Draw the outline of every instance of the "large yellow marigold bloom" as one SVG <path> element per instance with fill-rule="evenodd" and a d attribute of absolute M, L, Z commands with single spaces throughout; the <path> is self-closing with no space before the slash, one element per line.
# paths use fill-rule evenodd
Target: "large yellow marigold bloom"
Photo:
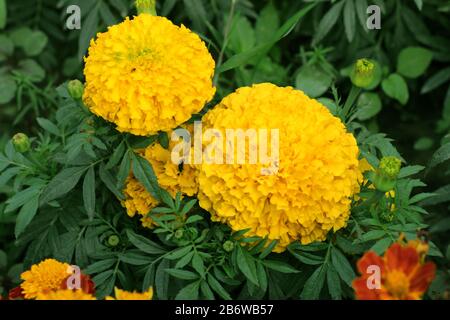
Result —
<path fill-rule="evenodd" d="M 115 288 L 115 298 L 111 297 L 106 297 L 105 300 L 152 300 L 153 296 L 153 290 L 151 287 L 148 291 L 141 293 L 139 293 L 135 291 L 131 292 Z"/>
<path fill-rule="evenodd" d="M 172 162 L 171 157 L 171 152 L 176 142 L 170 141 L 168 149 L 163 148 L 159 143 L 155 143 L 141 151 L 141 155 L 150 162 L 157 177 L 159 185 L 167 191 L 173 198 L 179 191 L 184 195 L 192 196 L 196 194 L 198 190 L 198 185 L 196 171 L 192 165 L 184 164 L 177 164 Z M 145 227 L 151 227 L 153 224 L 151 219 L 146 216 L 150 210 L 158 205 L 158 202 L 133 175 L 129 176 L 124 191 L 125 199 L 122 203 L 127 210 L 127 214 L 132 218 L 136 213 L 143 216 L 141 220 Z"/>
<path fill-rule="evenodd" d="M 175 128 L 189 119 L 193 113 L 199 112 L 213 96 L 215 92 L 212 82 L 215 64 L 203 41 L 199 37 L 184 26 L 178 27 L 164 17 L 141 14 L 131 20 L 127 18 L 124 22 L 109 28 L 107 32 L 98 34 L 96 40 L 91 41 L 84 71 L 86 83 L 83 99 L 92 112 L 117 125 L 118 130 L 138 135 L 149 135 Z"/>
<path fill-rule="evenodd" d="M 51 291 L 49 291 L 45 293 L 39 293 L 37 296 L 36 300 L 96 300 L 96 299 L 93 295 L 86 293 L 82 290 L 59 289 L 61 290 Z"/>
<path fill-rule="evenodd" d="M 21 274 L 21 279 L 24 280 L 21 285 L 25 299 L 34 299 L 41 293 L 45 293 L 54 290 L 60 289 L 63 281 L 70 275 L 70 268 L 69 264 L 59 262 L 53 259 L 47 259 L 37 264 L 32 266 L 31 269 Z"/>
<path fill-rule="evenodd" d="M 261 170 L 271 166 L 267 164 L 208 164 L 204 162 L 199 168 L 199 204 L 211 213 L 213 220 L 228 223 L 234 231 L 251 228 L 247 236 L 255 235 L 280 240 L 274 251 L 283 251 L 288 244 L 297 240 L 304 244 L 325 240 L 327 233 L 331 230 L 335 231 L 345 226 L 349 216 L 352 196 L 359 191 L 359 183 L 362 179 L 358 159 L 359 150 L 355 138 L 347 132 L 344 124 L 317 101 L 308 97 L 302 92 L 289 87 L 281 88 L 269 83 L 265 83 L 239 89 L 222 100 L 220 104 L 207 113 L 203 119 L 203 126 L 220 130 L 225 138 L 227 129 L 267 129 L 269 142 L 266 146 L 270 157 L 270 129 L 279 129 L 279 163 L 277 172 L 263 175 Z M 248 144 L 245 151 L 249 154 Z"/>

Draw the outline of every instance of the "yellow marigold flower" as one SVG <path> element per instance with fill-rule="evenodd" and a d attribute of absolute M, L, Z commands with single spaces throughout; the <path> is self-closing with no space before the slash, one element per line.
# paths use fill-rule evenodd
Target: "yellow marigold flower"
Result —
<path fill-rule="evenodd" d="M 24 295 L 26 299 L 34 299 L 41 293 L 59 289 L 64 279 L 66 279 L 70 272 L 68 272 L 70 266 L 66 263 L 62 263 L 52 259 L 47 259 L 37 264 L 32 266 L 31 269 L 21 274 L 21 279 L 24 280 L 21 286 Z"/>
<path fill-rule="evenodd" d="M 96 300 L 96 299 L 93 295 L 86 293 L 82 290 L 80 290 L 60 289 L 62 290 L 51 291 L 39 293 L 36 300 Z"/>
<path fill-rule="evenodd" d="M 91 40 L 88 56 L 85 60 L 85 70 L 86 85 L 83 97 L 85 103 L 92 112 L 117 125 L 117 129 L 137 135 L 150 135 L 175 128 L 189 119 L 193 113 L 199 112 L 213 96 L 215 92 L 212 82 L 215 64 L 203 41 L 199 37 L 184 26 L 178 27 L 166 18 L 143 13 L 131 20 L 127 18 L 124 22 L 109 28 L 107 32 L 98 34 L 96 40 Z"/>
<path fill-rule="evenodd" d="M 359 150 L 355 138 L 346 129 L 342 122 L 317 101 L 308 97 L 302 92 L 289 87 L 281 88 L 269 83 L 265 83 L 239 89 L 222 100 L 220 104 L 207 113 L 203 119 L 203 127 L 217 129 L 226 137 L 226 129 L 256 129 L 279 130 L 279 160 L 277 173 L 263 175 L 261 170 L 271 166 L 266 164 L 212 164 L 203 162 L 199 167 L 199 204 L 211 213 L 213 220 L 228 223 L 234 231 L 251 228 L 246 235 L 250 236 L 255 235 L 280 240 L 274 251 L 283 251 L 288 244 L 294 241 L 299 241 L 303 244 L 325 240 L 330 229 L 335 231 L 345 226 L 350 213 L 351 197 L 359 191 L 359 183 L 362 179 L 358 159 Z M 267 151 L 271 149 L 271 143 L 267 143 Z M 248 146 L 245 154 L 249 154 Z"/>
<path fill-rule="evenodd" d="M 180 192 L 185 195 L 192 196 L 196 194 L 198 190 L 198 184 L 196 175 L 196 171 L 192 165 L 184 164 L 176 164 L 171 161 L 171 150 L 177 143 L 170 140 L 169 149 L 164 149 L 160 144 L 155 143 L 141 152 L 142 156 L 146 158 L 151 164 L 161 187 L 168 191 L 171 196 L 175 197 L 176 193 Z M 134 176 L 130 175 L 126 183 L 124 191 L 125 199 L 122 203 L 127 210 L 127 214 L 132 217 L 137 213 L 143 216 L 141 220 L 144 227 L 153 227 L 152 219 L 146 216 L 150 210 L 158 205 L 158 201 L 150 195 L 150 194 L 145 188 Z"/>
<path fill-rule="evenodd" d="M 141 293 L 135 292 L 137 291 L 130 292 L 116 288 L 115 289 L 115 298 L 109 296 L 104 299 L 107 300 L 152 300 L 153 296 L 153 289 L 151 288 L 150 287 L 148 291 Z"/>

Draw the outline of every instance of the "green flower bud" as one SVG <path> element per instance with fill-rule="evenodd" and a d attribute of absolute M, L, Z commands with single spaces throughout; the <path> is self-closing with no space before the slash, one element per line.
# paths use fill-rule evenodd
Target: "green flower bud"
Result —
<path fill-rule="evenodd" d="M 108 241 L 107 241 L 109 246 L 114 247 L 116 247 L 120 242 L 120 238 L 116 235 L 112 235 L 108 237 Z"/>
<path fill-rule="evenodd" d="M 67 88 L 70 95 L 73 99 L 78 100 L 82 98 L 84 90 L 84 86 L 81 81 L 77 80 L 72 80 L 68 82 Z"/>
<path fill-rule="evenodd" d="M 394 211 L 390 210 L 386 210 L 381 213 L 380 217 L 382 220 L 382 221 L 390 223 L 391 222 L 394 220 L 395 215 Z"/>
<path fill-rule="evenodd" d="M 391 190 L 395 187 L 395 183 L 401 166 L 401 160 L 393 156 L 382 157 L 374 178 L 374 185 L 378 190 L 383 192 L 387 192 Z"/>
<path fill-rule="evenodd" d="M 375 69 L 375 64 L 367 59 L 358 59 L 353 66 L 350 76 L 352 82 L 356 87 L 365 88 L 371 84 L 374 79 Z"/>
<path fill-rule="evenodd" d="M 156 0 L 136 0 L 135 3 L 135 4 L 138 14 L 140 14 L 144 13 L 156 16 Z"/>
<path fill-rule="evenodd" d="M 17 152 L 23 153 L 27 152 L 30 148 L 31 147 L 31 143 L 27 135 L 23 133 L 18 133 L 14 135 L 12 139 L 12 143 L 14 147 Z"/>
<path fill-rule="evenodd" d="M 181 229 L 179 229 L 175 231 L 174 237 L 177 239 L 181 239 L 184 235 L 184 231 Z"/>
<path fill-rule="evenodd" d="M 234 243 L 232 241 L 228 240 L 223 244 L 223 249 L 227 252 L 232 252 L 234 249 Z"/>

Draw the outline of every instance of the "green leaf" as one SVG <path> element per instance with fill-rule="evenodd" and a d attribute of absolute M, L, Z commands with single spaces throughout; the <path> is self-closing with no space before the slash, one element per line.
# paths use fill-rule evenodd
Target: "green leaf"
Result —
<path fill-rule="evenodd" d="M 313 3 L 308 5 L 299 11 L 289 19 L 275 32 L 275 36 L 268 42 L 257 46 L 251 49 L 241 53 L 235 55 L 230 58 L 224 63 L 216 69 L 216 75 L 226 71 L 231 70 L 238 67 L 246 64 L 252 60 L 255 56 L 264 55 L 272 48 L 274 44 L 290 33 L 290 32 L 304 15 L 310 11 L 317 3 Z"/>
<path fill-rule="evenodd" d="M 247 18 L 243 16 L 238 16 L 235 22 L 232 30 L 229 35 L 229 48 L 235 53 L 240 53 L 249 50 L 254 47 L 256 41 L 255 38 L 255 33 L 253 28 L 251 24 Z"/>
<path fill-rule="evenodd" d="M 82 22 L 82 27 L 79 38 L 78 49 L 78 58 L 81 60 L 86 51 L 89 46 L 90 41 L 96 34 L 99 22 L 99 6 L 102 2 L 98 1 L 94 6 L 87 16 L 86 20 Z"/>
<path fill-rule="evenodd" d="M 42 186 L 38 185 L 36 185 L 28 188 L 17 193 L 6 201 L 7 206 L 5 207 L 4 212 L 7 213 L 12 212 L 20 207 L 24 205 L 32 199 L 39 195 L 42 189 Z"/>
<path fill-rule="evenodd" d="M 187 220 L 186 218 L 185 224 L 189 224 L 199 221 L 203 220 L 203 217 L 198 215 L 192 215 L 194 216 L 190 216 Z"/>
<path fill-rule="evenodd" d="M 205 268 L 203 260 L 201 256 L 196 252 L 197 253 L 194 253 L 192 260 L 192 266 L 203 278 L 205 274 Z"/>
<path fill-rule="evenodd" d="M 271 1 L 262 9 L 260 13 L 256 22 L 255 30 L 256 38 L 258 44 L 269 42 L 273 36 L 273 30 L 279 28 L 280 22 L 277 10 Z"/>
<path fill-rule="evenodd" d="M 45 71 L 35 60 L 29 59 L 25 59 L 27 60 L 20 61 L 18 65 L 19 69 L 15 70 L 26 76 L 30 81 L 34 82 L 38 82 L 42 81 L 45 77 Z"/>
<path fill-rule="evenodd" d="M 207 280 L 212 289 L 222 298 L 226 300 L 232 300 L 231 296 L 229 294 L 217 280 L 210 274 L 207 275 Z"/>
<path fill-rule="evenodd" d="M 7 36 L 0 34 L 0 61 L 4 61 L 5 60 L 12 55 L 12 54 L 14 50 L 14 44 L 11 39 L 10 40 Z M 4 1 L 5 0 L 0 0 L 0 1 Z"/>
<path fill-rule="evenodd" d="M 199 281 L 196 281 L 190 284 L 189 284 L 179 291 L 179 292 L 175 298 L 175 300 L 197 300 L 199 295 L 199 291 L 200 283 Z"/>
<path fill-rule="evenodd" d="M 308 279 L 305 284 L 302 292 L 300 297 L 303 299 L 310 300 L 315 300 L 319 298 L 320 294 L 321 291 L 324 285 L 327 266 L 325 265 L 321 265 L 323 266 L 318 267 Z"/>
<path fill-rule="evenodd" d="M 171 268 L 171 269 L 164 270 L 172 276 L 179 279 L 186 280 L 194 280 L 199 278 L 199 275 L 193 272 L 184 270 L 176 269 Z"/>
<path fill-rule="evenodd" d="M 190 245 L 188 246 L 176 249 L 172 251 L 164 257 L 168 258 L 166 259 L 174 260 L 179 259 L 186 255 L 187 254 L 192 250 L 192 246 Z"/>
<path fill-rule="evenodd" d="M 341 294 L 342 292 L 341 285 L 340 281 L 341 281 L 338 274 L 333 266 L 334 265 L 329 265 L 327 271 L 327 284 L 329 292 L 333 300 L 340 300 L 342 296 Z"/>
<path fill-rule="evenodd" d="M 449 80 L 450 80 L 450 66 L 439 71 L 427 80 L 421 89 L 420 93 L 423 94 L 430 92 L 437 88 Z"/>
<path fill-rule="evenodd" d="M 39 55 L 48 43 L 48 38 L 46 34 L 39 30 L 35 30 L 37 31 L 32 31 L 29 35 L 25 40 L 23 47 L 23 49 L 25 52 L 27 56 L 31 57 Z"/>
<path fill-rule="evenodd" d="M 37 195 L 34 197 L 25 204 L 20 210 L 16 220 L 15 231 L 15 235 L 17 239 L 29 224 L 32 220 L 36 214 L 39 206 L 39 195 Z"/>
<path fill-rule="evenodd" d="M 352 267 L 345 256 L 344 256 L 340 250 L 334 247 L 333 247 L 331 251 L 331 260 L 334 267 L 343 281 L 347 283 L 347 285 L 351 287 L 352 283 L 352 282 L 356 276 L 356 275 Z"/>
<path fill-rule="evenodd" d="M 106 165 L 105 168 L 109 170 L 119 164 L 119 163 L 123 158 L 126 148 L 125 143 L 123 140 L 114 151 L 112 155 Z"/>
<path fill-rule="evenodd" d="M 272 240 L 270 244 L 263 250 L 259 256 L 260 259 L 263 259 L 269 255 L 278 243 L 278 240 Z"/>
<path fill-rule="evenodd" d="M 6 0 L 0 0 L 0 31 L 2 28 L 3 30 L 6 25 L 7 17 L 7 13 Z"/>
<path fill-rule="evenodd" d="M 150 254 L 159 255 L 163 254 L 167 251 L 166 250 L 154 242 L 142 236 L 137 234 L 130 230 L 126 230 L 127 236 L 131 243 L 143 252 Z"/>
<path fill-rule="evenodd" d="M 194 254 L 194 251 L 191 251 L 183 257 L 175 264 L 175 268 L 180 269 L 186 266 L 191 260 Z"/>
<path fill-rule="evenodd" d="M 15 97 L 16 93 L 17 86 L 15 81 L 13 77 L 6 75 L 1 74 L 0 77 L 0 104 L 5 104 L 9 102 Z"/>
<path fill-rule="evenodd" d="M 304 91 L 307 95 L 313 98 L 318 97 L 325 93 L 331 85 L 332 81 L 332 76 L 331 76 L 321 68 L 314 65 L 308 65 L 308 64 L 301 67 L 296 77 L 295 85 L 297 89 Z"/>
<path fill-rule="evenodd" d="M 247 279 L 257 286 L 259 286 L 259 285 L 256 272 L 256 268 L 255 263 L 250 255 L 239 245 L 237 247 L 237 266 L 242 273 L 244 274 Z"/>
<path fill-rule="evenodd" d="M 420 47 L 409 47 L 402 50 L 398 56 L 397 65 L 397 72 L 406 77 L 411 78 L 416 78 L 422 75 L 426 70 L 431 62 L 433 56 L 432 52 L 427 49 Z"/>
<path fill-rule="evenodd" d="M 319 24 L 315 32 L 313 40 L 313 44 L 317 44 L 318 43 L 326 36 L 336 23 L 340 15 L 343 8 L 343 4 L 346 2 L 342 1 L 332 5 L 332 6 L 328 12 L 324 15 Z"/>
<path fill-rule="evenodd" d="M 385 251 L 391 244 L 392 242 L 391 238 L 383 238 L 378 241 L 372 246 L 370 250 L 372 250 L 379 255 L 382 255 Z"/>
<path fill-rule="evenodd" d="M 180 215 L 184 215 L 188 213 L 193 207 L 197 202 L 197 199 L 192 199 L 184 205 L 183 209 L 181 210 Z M 193 216 L 192 216 L 188 218 L 188 220 L 189 222 L 186 221 L 186 223 L 191 223 L 199 220 L 198 218 L 194 221 L 192 217 L 195 217 Z M 199 216 L 195 216 L 197 217 Z"/>
<path fill-rule="evenodd" d="M 132 151 L 126 151 L 124 155 L 120 164 L 118 173 L 117 178 L 117 187 L 119 190 L 123 190 L 126 180 L 128 177 L 130 173 L 131 167 L 131 157 Z"/>
<path fill-rule="evenodd" d="M 358 120 L 363 121 L 367 120 L 373 117 L 378 114 L 381 110 L 382 106 L 381 101 L 377 93 L 369 92 L 363 92 L 359 97 L 357 101 L 357 116 Z"/>
<path fill-rule="evenodd" d="M 343 14 L 344 22 L 344 26 L 346 35 L 349 42 L 352 42 L 354 38 L 355 32 L 355 5 L 353 0 L 345 0 L 344 12 Z"/>
<path fill-rule="evenodd" d="M 54 135 L 59 136 L 61 135 L 58 127 L 53 123 L 47 119 L 38 117 L 36 119 L 39 125 L 45 130 Z"/>
<path fill-rule="evenodd" d="M 200 288 L 201 292 L 206 299 L 209 300 L 214 300 L 214 294 L 211 289 L 206 280 L 202 280 L 200 284 Z"/>
<path fill-rule="evenodd" d="M 413 148 L 418 151 L 423 151 L 431 149 L 433 147 L 434 141 L 432 138 L 428 137 L 422 137 L 415 141 Z"/>
<path fill-rule="evenodd" d="M 105 165 L 103 163 L 100 165 L 99 172 L 99 176 L 101 180 L 105 185 L 118 199 L 123 200 L 125 199 L 125 197 L 122 192 L 122 191 L 117 188 L 117 184 L 113 177 L 109 171 L 105 169 Z"/>
<path fill-rule="evenodd" d="M 161 201 L 161 200 L 157 178 L 150 163 L 145 159 L 138 155 L 132 153 L 132 163 L 133 173 L 137 180 L 143 184 L 146 189 L 156 200 Z"/>
<path fill-rule="evenodd" d="M 422 171 L 426 168 L 424 166 L 416 165 L 412 165 L 414 166 L 409 166 L 401 168 L 399 173 L 398 178 L 401 179 L 415 174 Z"/>
<path fill-rule="evenodd" d="M 91 220 L 94 217 L 95 213 L 95 204 L 96 200 L 95 187 L 95 171 L 93 166 L 91 166 L 88 170 L 87 174 L 85 176 L 83 183 L 83 198 L 85 210 Z"/>
<path fill-rule="evenodd" d="M 104 271 L 108 269 L 114 265 L 117 261 L 116 259 L 108 259 L 104 260 L 98 261 L 90 265 L 85 269 L 83 270 L 85 274 L 91 275 L 95 273 L 99 273 Z"/>
<path fill-rule="evenodd" d="M 449 159 L 450 159 L 450 143 L 447 143 L 440 147 L 433 155 L 431 159 L 429 164 L 429 168 L 432 168 L 440 164 Z"/>
<path fill-rule="evenodd" d="M 402 104 L 406 104 L 409 98 L 409 94 L 407 85 L 404 79 L 400 75 L 396 74 L 392 74 L 382 81 L 382 88 L 385 93 L 390 97 L 397 100 Z"/>
<path fill-rule="evenodd" d="M 70 168 L 64 169 L 59 173 L 52 179 L 44 190 L 42 194 L 40 203 L 41 205 L 45 204 L 62 196 L 66 194 L 74 188 L 77 184 L 81 177 L 87 169 L 87 167 L 74 167 Z"/>
<path fill-rule="evenodd" d="M 165 272 L 170 266 L 170 261 L 166 259 L 163 259 L 158 266 L 156 270 L 155 277 L 155 289 L 158 299 L 162 299 L 163 300 L 168 299 L 169 274 Z"/>
<path fill-rule="evenodd" d="M 263 263 L 265 266 L 276 271 L 283 273 L 296 273 L 301 272 L 287 263 L 282 261 L 272 260 L 264 260 Z"/>

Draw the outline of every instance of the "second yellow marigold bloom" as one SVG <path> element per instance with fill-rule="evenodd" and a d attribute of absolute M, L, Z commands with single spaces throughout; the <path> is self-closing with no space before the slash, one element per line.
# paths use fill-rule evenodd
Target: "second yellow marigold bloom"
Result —
<path fill-rule="evenodd" d="M 204 128 L 213 128 L 222 132 L 224 137 L 227 129 L 279 129 L 279 160 L 277 173 L 263 175 L 261 169 L 268 166 L 263 164 L 212 164 L 204 163 L 199 166 L 199 202 L 201 207 L 211 212 L 213 220 L 228 223 L 234 231 L 251 228 L 246 236 L 256 235 L 279 241 L 276 251 L 283 251 L 288 244 L 294 241 L 299 241 L 303 244 L 325 240 L 327 233 L 331 230 L 335 231 L 345 226 L 350 213 L 351 197 L 359 191 L 359 183 L 362 179 L 358 159 L 359 150 L 355 138 L 347 132 L 344 124 L 317 101 L 308 97 L 302 92 L 289 87 L 283 88 L 267 83 L 239 89 L 222 100 L 220 104 L 207 113 L 203 119 Z"/>

